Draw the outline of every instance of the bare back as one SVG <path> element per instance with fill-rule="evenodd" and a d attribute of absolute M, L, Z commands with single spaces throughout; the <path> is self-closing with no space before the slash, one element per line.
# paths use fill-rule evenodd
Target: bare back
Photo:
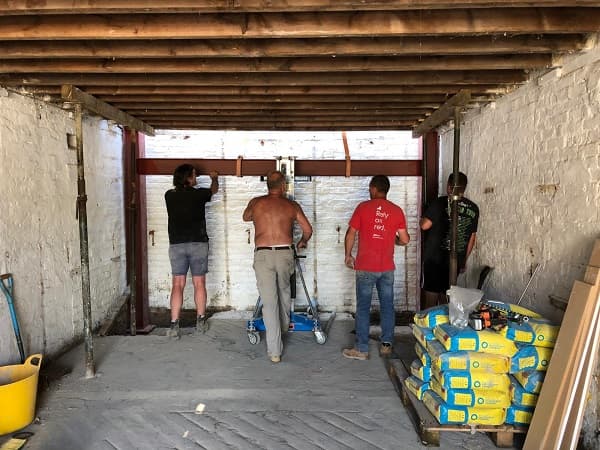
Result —
<path fill-rule="evenodd" d="M 266 195 L 252 199 L 244 213 L 244 220 L 253 221 L 255 229 L 255 246 L 265 246 L 288 245 L 292 244 L 293 234 L 293 224 L 297 220 L 304 233 L 312 231 L 311 227 L 300 206 L 295 202 L 281 196 L 273 195 Z"/>

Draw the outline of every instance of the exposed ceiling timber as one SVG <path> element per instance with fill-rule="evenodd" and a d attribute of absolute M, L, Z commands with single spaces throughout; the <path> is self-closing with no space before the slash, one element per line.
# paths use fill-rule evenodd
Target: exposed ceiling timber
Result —
<path fill-rule="evenodd" d="M 177 109 L 172 109 L 172 106 L 165 102 L 156 104 L 148 103 L 123 103 L 113 102 L 112 105 L 120 109 L 131 111 L 166 111 L 165 114 L 169 114 L 169 111 L 193 111 L 210 109 L 221 110 L 265 109 L 278 110 L 311 109 L 336 109 L 350 111 L 369 109 L 425 109 L 427 110 L 435 108 L 425 108 L 420 104 L 393 104 L 382 102 L 378 102 L 362 103 L 354 105 L 350 105 L 346 102 L 340 103 L 319 103 L 315 102 L 297 103 L 260 103 L 256 102 L 222 103 L 201 103 L 179 104 Z"/>
<path fill-rule="evenodd" d="M 86 109 L 107 119 L 113 120 L 123 125 L 139 131 L 154 137 L 154 130 L 144 122 L 104 102 L 103 102 L 71 85 L 63 85 L 61 89 L 61 95 L 62 99 L 68 102 L 81 104 Z"/>
<path fill-rule="evenodd" d="M 94 60 L 90 59 L 64 60 L 55 59 L 39 60 L 0 61 L 0 72 L 9 73 L 29 73 L 33 71 L 40 73 L 102 73 L 106 74 L 135 73 L 219 73 L 294 72 L 301 73 L 305 72 L 392 71 L 430 71 L 520 69 L 524 67 L 531 69 L 548 68 L 552 67 L 552 56 L 548 54 L 532 54 L 530 55 L 500 55 L 496 56 L 484 55 L 458 56 L 390 57 L 346 57 L 268 58 L 262 59 L 248 58 L 165 59 L 106 59 Z"/>
<path fill-rule="evenodd" d="M 322 131 L 327 132 L 344 130 L 345 131 L 366 131 L 377 132 L 378 130 L 401 131 L 411 131 L 414 125 L 401 126 L 397 124 L 393 125 L 386 125 L 369 123 L 369 125 L 363 126 L 352 124 L 348 124 L 341 122 L 326 126 L 316 123 L 304 124 L 292 123 L 284 125 L 279 124 L 271 126 L 267 126 L 264 124 L 255 123 L 239 124 L 233 123 L 211 124 L 192 122 L 188 122 L 182 123 L 174 121 L 167 121 L 153 124 L 154 130 L 221 130 L 244 131 L 308 131 L 313 132 Z"/>
<path fill-rule="evenodd" d="M 169 118 L 175 117 L 189 119 L 195 117 L 200 117 L 204 116 L 208 118 L 215 117 L 246 117 L 250 116 L 263 117 L 276 116 L 277 118 L 285 116 L 306 116 L 312 114 L 316 116 L 360 117 L 374 115 L 385 115 L 389 117 L 404 117 L 416 120 L 425 115 L 430 114 L 434 111 L 433 109 L 387 108 L 375 109 L 377 108 L 366 108 L 353 110 L 349 110 L 342 108 L 335 109 L 315 108 L 319 111 L 313 111 L 313 108 L 277 109 L 266 109 L 255 108 L 237 110 L 227 109 L 179 110 L 159 110 L 135 111 L 136 117 L 140 118 L 163 117 L 167 114 Z"/>
<path fill-rule="evenodd" d="M 203 86 L 283 86 L 296 85 L 313 86 L 364 85 L 368 84 L 391 85 L 449 84 L 464 85 L 485 83 L 490 84 L 523 83 L 528 78 L 523 70 L 492 70 L 490 71 L 432 71 L 424 78 L 422 72 L 334 72 L 325 74 L 319 73 L 247 73 L 225 74 L 154 74 L 150 76 L 146 74 L 48 74 L 44 73 L 4 74 L 0 75 L 0 83 L 10 86 L 23 85 L 72 84 L 77 86 L 102 85 L 111 85 L 115 86 L 131 84 L 142 86 Z"/>
<path fill-rule="evenodd" d="M 455 95 L 437 109 L 433 114 L 428 117 L 417 127 L 413 131 L 413 137 L 419 137 L 442 124 L 452 117 L 455 117 L 455 113 L 456 109 L 463 109 L 469 102 L 471 98 L 471 92 L 464 90 Z"/>
<path fill-rule="evenodd" d="M 397 129 L 410 129 L 415 121 L 411 120 L 383 120 L 368 118 L 360 120 L 320 121 L 307 120 L 303 121 L 292 119 L 286 121 L 282 120 L 278 120 L 250 122 L 226 121 L 205 121 L 194 119 L 187 120 L 179 119 L 159 119 L 149 120 L 148 123 L 155 128 L 161 128 L 173 123 L 177 123 L 183 126 L 188 126 L 192 127 L 196 125 L 202 128 L 209 126 L 212 127 L 221 127 L 226 129 L 243 127 L 259 129 L 294 129 L 297 127 L 306 129 L 312 127 L 334 129 L 347 129 L 351 127 L 371 127 L 371 129 L 376 129 L 380 127 L 394 127 Z"/>
<path fill-rule="evenodd" d="M 310 102 L 329 103 L 356 103 L 359 107 L 361 103 L 370 102 L 383 103 L 400 106 L 407 105 L 426 108 L 437 108 L 447 97 L 439 94 L 391 95 L 361 94 L 360 92 L 351 97 L 344 93 L 336 95 L 281 95 L 277 96 L 271 95 L 176 95 L 128 95 L 96 96 L 102 100 L 115 103 L 154 103 L 158 102 L 171 103 L 217 103 L 221 104 L 233 102 L 238 103 L 250 103 L 261 102 L 278 104 Z M 345 105 L 347 109 L 352 105 Z"/>
<path fill-rule="evenodd" d="M 74 39 L 209 39 L 254 38 L 291 38 L 372 36 L 399 36 L 424 35 L 435 36 L 516 33 L 557 33 L 594 32 L 600 30 L 600 8 L 519 8 L 518 13 L 508 7 L 495 9 L 401 11 L 319 12 L 286 14 L 282 13 L 210 14 L 164 14 L 80 15 L 75 22 L 72 15 L 26 16 L 0 16 L 0 40 L 25 39 L 59 40 Z"/>
<path fill-rule="evenodd" d="M 0 3 L 0 14 L 95 14 L 118 13 L 163 13 L 176 12 L 180 13 L 243 12 L 258 12 L 262 11 L 281 12 L 312 11 L 377 10 L 436 9 L 546 6 L 547 7 L 574 6 L 595 6 L 598 2 L 590 0 L 544 0 L 538 1 L 498 0 L 371 0 L 367 2 L 363 0 L 235 0 L 212 0 L 208 1 L 182 0 L 169 1 L 157 0 L 130 0 L 126 1 L 104 0 L 55 0 L 44 2 L 25 2 L 17 0 L 5 0 Z"/>
<path fill-rule="evenodd" d="M 93 99 L 158 129 L 331 130 L 421 129 L 448 108 L 443 106 L 463 89 L 471 93 L 465 108 L 484 105 L 526 83 L 531 73 L 548 71 L 560 66 L 563 55 L 586 50 L 600 34 L 600 1 L 432 0 L 59 0 L 32 1 L 0 0 L 0 85 L 12 92 L 29 95 L 65 108 L 60 86 L 72 85 Z"/>
<path fill-rule="evenodd" d="M 325 122 L 335 122 L 344 123 L 365 122 L 366 115 L 362 114 L 345 114 L 339 111 L 335 114 L 325 115 L 317 114 L 313 114 L 309 111 L 303 111 L 303 114 L 285 114 L 281 115 L 269 114 L 261 114 L 245 115 L 241 114 L 233 116 L 227 115 L 223 116 L 219 115 L 200 115 L 192 117 L 184 115 L 170 115 L 168 120 L 177 121 L 192 121 L 205 123 L 209 124 L 214 122 L 221 123 L 225 122 L 238 124 L 242 125 L 247 122 L 260 123 L 264 122 L 268 123 L 279 122 L 309 122 L 312 120 L 317 124 Z M 375 120 L 381 122 L 411 124 L 422 117 L 422 114 L 404 114 L 398 115 L 390 114 L 386 115 L 380 114 L 375 114 L 373 118 L 369 113 L 369 120 Z M 139 117 L 145 122 L 153 122 L 165 120 L 155 115 L 140 115 Z"/>
<path fill-rule="evenodd" d="M 372 56 L 476 55 L 507 55 L 541 53 L 571 52 L 581 50 L 585 44 L 585 39 L 578 33 L 555 35 L 517 35 L 455 36 L 451 38 L 426 36 L 385 38 L 369 37 L 291 39 L 281 38 L 277 39 L 161 40 L 122 41 L 117 40 L 83 41 L 79 40 L 61 41 L 34 40 L 2 41 L 0 47 L 0 59 L 65 58 L 156 58 L 247 57 L 255 58 L 264 57 Z"/>
<path fill-rule="evenodd" d="M 259 96 L 335 95 L 381 95 L 452 94 L 458 92 L 460 87 L 452 85 L 374 85 L 304 86 L 300 85 L 286 86 L 182 86 L 178 85 L 168 86 L 138 86 L 130 84 L 116 86 L 104 86 L 94 85 L 85 87 L 86 92 L 95 95 L 115 97 L 121 95 L 149 96 L 155 95 L 180 96 L 216 95 L 226 97 L 245 95 Z M 505 94 L 512 89 L 513 85 L 483 84 L 470 84 L 470 89 L 474 94 L 495 96 Z M 60 86 L 44 85 L 19 85 L 17 91 L 21 93 L 42 96 L 47 95 L 60 94 Z"/>

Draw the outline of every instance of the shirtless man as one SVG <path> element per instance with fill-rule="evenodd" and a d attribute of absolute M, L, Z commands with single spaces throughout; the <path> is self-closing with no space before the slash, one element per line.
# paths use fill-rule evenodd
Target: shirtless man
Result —
<path fill-rule="evenodd" d="M 255 236 L 254 266 L 258 289 L 263 305 L 262 313 L 266 331 L 267 353 L 273 363 L 280 362 L 283 349 L 282 336 L 289 329 L 291 300 L 290 278 L 294 272 L 293 231 L 294 222 L 298 222 L 302 230 L 302 238 L 297 244 L 297 248 L 305 248 L 312 234 L 312 227 L 299 204 L 286 198 L 286 177 L 279 171 L 269 172 L 267 179 L 268 195 L 253 198 L 248 204 L 243 214 L 243 221 L 254 222 Z"/>

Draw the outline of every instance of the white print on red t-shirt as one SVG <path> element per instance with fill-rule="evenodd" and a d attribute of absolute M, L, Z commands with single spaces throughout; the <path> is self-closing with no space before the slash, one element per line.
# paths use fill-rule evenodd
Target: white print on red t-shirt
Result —
<path fill-rule="evenodd" d="M 378 206 L 376 210 L 375 215 L 373 230 L 372 239 L 383 239 L 383 235 L 379 234 L 381 232 L 385 232 L 385 228 L 384 221 L 388 219 L 390 214 L 382 210 L 382 206 Z"/>

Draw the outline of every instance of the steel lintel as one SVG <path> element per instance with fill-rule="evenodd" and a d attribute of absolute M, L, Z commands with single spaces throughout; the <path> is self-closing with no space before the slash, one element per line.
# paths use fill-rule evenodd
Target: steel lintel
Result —
<path fill-rule="evenodd" d="M 276 169 L 276 159 L 241 159 L 241 167 L 238 159 L 176 159 L 154 158 L 140 158 L 137 162 L 138 175 L 172 175 L 176 167 L 185 163 L 193 164 L 197 169 L 198 175 L 208 175 L 210 171 L 217 171 L 220 175 L 245 176 L 262 176 Z M 421 160 L 372 160 L 352 160 L 350 176 L 370 176 L 378 174 L 392 176 L 422 176 Z M 346 160 L 303 160 L 295 159 L 295 176 L 347 176 L 346 169 Z"/>

